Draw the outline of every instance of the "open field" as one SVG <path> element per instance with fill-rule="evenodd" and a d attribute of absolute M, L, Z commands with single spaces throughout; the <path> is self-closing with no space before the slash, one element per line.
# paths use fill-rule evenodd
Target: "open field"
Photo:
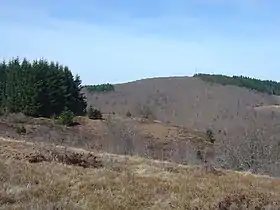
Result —
<path fill-rule="evenodd" d="M 1 171 L 0 180 L 1 189 L 0 194 L 0 209 L 128 209 L 224 209 L 242 209 L 242 205 L 246 209 L 262 209 L 266 207 L 275 207 L 269 209 L 279 209 L 280 201 L 280 180 L 230 171 L 208 171 L 199 167 L 177 165 L 172 163 L 150 160 L 138 157 L 129 157 L 104 153 L 94 154 L 96 163 L 86 167 L 77 166 L 72 162 L 61 162 L 56 158 L 34 161 L 34 157 L 45 156 L 51 152 L 70 156 L 82 151 L 42 144 L 31 145 L 23 142 L 5 141 L 0 142 L 0 167 Z M 87 152 L 83 151 L 79 158 L 87 157 Z"/>

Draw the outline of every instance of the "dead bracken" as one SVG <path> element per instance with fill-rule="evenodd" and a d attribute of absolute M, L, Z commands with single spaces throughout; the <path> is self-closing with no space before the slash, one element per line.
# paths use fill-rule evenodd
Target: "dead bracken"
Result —
<path fill-rule="evenodd" d="M 43 144 L 32 145 L 28 142 L 4 141 L 0 142 L 0 209 L 18 209 L 19 205 L 24 207 L 19 209 L 59 209 L 95 209 L 99 210 L 112 209 L 140 210 L 145 209 L 193 209 L 210 210 L 249 209 L 279 209 L 280 195 L 279 180 L 269 178 L 250 175 L 245 176 L 239 173 L 227 171 L 222 171 L 222 176 L 216 173 L 217 169 L 213 171 L 209 168 L 186 165 L 178 165 L 174 163 L 150 160 L 134 156 L 124 156 L 100 153 L 94 155 L 88 151 L 71 147 L 67 148 L 58 146 Z M 103 168 L 96 171 L 97 166 Z"/>
<path fill-rule="evenodd" d="M 254 209 L 258 210 L 267 209 L 276 209 L 274 208 L 272 207 L 278 207 L 277 209 L 279 209 L 279 205 L 277 202 L 269 202 L 269 197 L 262 194 L 259 194 L 257 197 L 258 197 L 257 202 L 256 200 L 253 204 L 252 200 L 249 195 L 245 194 L 234 194 L 232 195 L 227 195 L 223 200 L 218 203 L 217 208 L 219 210 L 241 209 Z M 255 197 L 256 199 L 256 196 L 254 196 Z"/>
<path fill-rule="evenodd" d="M 55 162 L 62 163 L 67 165 L 71 165 L 80 166 L 84 168 L 98 168 L 103 166 L 102 161 L 97 158 L 97 156 L 96 156 L 91 153 L 87 153 L 87 154 L 70 151 L 62 151 L 64 152 L 53 150 L 47 150 L 40 152 L 36 152 L 26 155 L 25 158 L 27 160 L 31 163 L 37 163 L 45 161 L 48 162 Z"/>

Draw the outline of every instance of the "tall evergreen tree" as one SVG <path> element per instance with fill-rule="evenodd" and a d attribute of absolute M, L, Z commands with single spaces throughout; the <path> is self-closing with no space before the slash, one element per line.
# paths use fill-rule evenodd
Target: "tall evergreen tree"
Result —
<path fill-rule="evenodd" d="M 66 108 L 77 115 L 81 115 L 85 114 L 87 105 L 85 98 L 81 92 L 81 81 L 78 75 L 74 78 L 69 68 L 58 63 L 50 62 L 42 59 L 40 60 L 36 60 L 31 63 L 25 59 L 21 62 L 20 62 L 19 58 L 14 58 L 7 63 L 3 62 L 0 65 L 0 106 L 10 112 L 22 112 L 27 115 L 34 116 L 40 116 L 49 117 L 53 115 L 58 115 Z"/>
<path fill-rule="evenodd" d="M 1 109 L 5 106 L 4 103 L 5 105 L 6 93 L 6 70 L 7 66 L 4 60 L 3 63 L 0 63 L 0 109 Z"/>

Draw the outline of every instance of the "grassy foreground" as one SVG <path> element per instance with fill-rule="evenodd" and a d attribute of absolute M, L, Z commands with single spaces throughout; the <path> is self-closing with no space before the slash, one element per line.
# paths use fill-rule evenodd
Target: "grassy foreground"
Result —
<path fill-rule="evenodd" d="M 0 209 L 88 209 L 105 210 L 169 209 L 279 209 L 280 203 L 280 181 L 276 179 L 227 171 L 216 173 L 210 172 L 198 167 L 183 166 L 165 162 L 155 161 L 137 157 L 129 157 L 106 154 L 100 154 L 93 158 L 84 151 L 71 148 L 66 149 L 42 145 L 33 145 L 22 142 L 4 141 L 0 139 Z"/>

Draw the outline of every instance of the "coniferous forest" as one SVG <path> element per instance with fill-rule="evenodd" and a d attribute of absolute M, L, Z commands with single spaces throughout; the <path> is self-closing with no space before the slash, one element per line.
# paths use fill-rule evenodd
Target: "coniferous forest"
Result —
<path fill-rule="evenodd" d="M 8 62 L 3 61 L 0 65 L 0 109 L 7 113 L 24 113 L 25 115 L 37 117 L 46 117 L 57 116 L 65 110 L 71 111 L 76 115 L 85 115 L 87 103 L 84 96 L 80 91 L 82 87 L 80 78 L 78 75 L 73 77 L 72 73 L 68 67 L 54 62 L 49 62 L 46 60 L 35 60 L 31 62 L 25 59 L 21 61 L 17 58 L 14 58 Z"/>
<path fill-rule="evenodd" d="M 261 92 L 274 95 L 280 95 L 280 83 L 275 81 L 266 80 L 262 80 L 243 76 L 231 76 L 233 77 L 223 75 L 219 75 L 201 74 L 195 74 L 194 77 L 197 77 L 207 82 L 217 83 L 223 85 L 233 85 L 237 86 L 242 87 L 260 92 Z"/>
<path fill-rule="evenodd" d="M 92 93 L 99 92 L 110 92 L 115 91 L 114 85 L 107 83 L 108 84 L 92 85 L 88 85 L 84 86 L 88 91 Z"/>

